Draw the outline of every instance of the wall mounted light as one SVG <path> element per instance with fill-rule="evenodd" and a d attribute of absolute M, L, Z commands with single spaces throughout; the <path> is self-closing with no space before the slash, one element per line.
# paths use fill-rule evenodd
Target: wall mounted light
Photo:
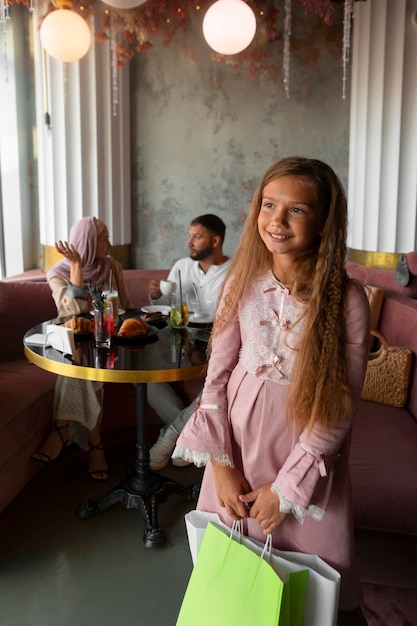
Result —
<path fill-rule="evenodd" d="M 205 15 L 203 21 L 203 34 L 209 46 L 215 51 L 221 54 L 228 55 L 232 55 L 241 52 L 249 46 L 255 36 L 256 30 L 256 18 L 254 13 L 247 3 L 242 0 L 217 0 L 214 4 L 210 6 Z"/>
<path fill-rule="evenodd" d="M 43 21 L 40 28 L 40 38 L 43 46 L 50 56 L 58 60 L 65 62 L 77 61 L 86 55 L 91 45 L 91 32 L 85 20 L 77 13 L 71 10 L 73 6 L 72 0 L 53 0 L 53 4 L 58 8 L 46 16 Z"/>
<path fill-rule="evenodd" d="M 114 8 L 121 9 L 131 9 L 139 6 L 145 3 L 148 0 L 102 0 L 103 3 Z"/>

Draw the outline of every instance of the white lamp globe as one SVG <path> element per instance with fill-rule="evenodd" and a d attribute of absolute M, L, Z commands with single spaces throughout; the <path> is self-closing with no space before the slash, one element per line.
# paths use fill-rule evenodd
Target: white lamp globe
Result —
<path fill-rule="evenodd" d="M 232 55 L 241 52 L 249 46 L 255 36 L 256 30 L 256 18 L 254 13 L 247 3 L 242 0 L 217 0 L 214 4 L 210 6 L 205 15 L 203 21 L 203 34 L 209 46 L 215 51 L 221 54 L 228 55 Z"/>
<path fill-rule="evenodd" d="M 139 6 L 145 3 L 148 0 L 102 0 L 103 3 L 114 8 L 121 9 L 131 9 Z"/>
<path fill-rule="evenodd" d="M 43 46 L 50 56 L 58 60 L 65 62 L 71 62 L 79 60 L 87 54 L 91 44 L 91 32 L 85 20 L 77 13 L 67 9 L 57 9 L 48 14 L 43 21 L 40 28 L 40 36 Z"/>

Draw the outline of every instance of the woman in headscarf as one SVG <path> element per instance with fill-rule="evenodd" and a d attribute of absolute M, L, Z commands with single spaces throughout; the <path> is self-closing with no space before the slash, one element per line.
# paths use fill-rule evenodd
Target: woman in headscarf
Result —
<path fill-rule="evenodd" d="M 127 309 L 132 307 L 123 276 L 122 265 L 109 255 L 110 245 L 108 227 L 99 219 L 92 217 L 85 217 L 76 222 L 71 229 L 68 242 L 57 241 L 56 249 L 65 258 L 60 261 L 46 274 L 57 309 L 59 317 L 89 313 L 92 307 L 87 285 L 90 281 L 105 290 L 109 288 L 109 278 L 112 271 L 112 287 L 118 291 L 120 307 Z M 106 480 L 109 474 L 101 439 L 101 423 L 103 383 L 88 381 L 59 376 L 56 382 L 54 404 L 54 419 L 51 431 L 38 452 L 33 455 L 34 460 L 46 463 L 56 460 L 65 448 L 73 442 L 89 450 L 88 472 L 93 480 Z"/>

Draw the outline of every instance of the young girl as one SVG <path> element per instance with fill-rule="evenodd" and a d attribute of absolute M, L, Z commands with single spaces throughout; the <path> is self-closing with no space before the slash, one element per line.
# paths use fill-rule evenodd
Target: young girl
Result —
<path fill-rule="evenodd" d="M 360 609 L 361 592 L 355 564 L 350 483 L 348 461 L 351 426 L 364 377 L 369 349 L 369 307 L 363 289 L 349 279 L 345 271 L 347 204 L 341 183 L 331 168 L 321 161 L 297 157 L 281 159 L 268 169 L 255 193 L 239 246 L 233 258 L 221 297 L 213 333 L 209 366 L 200 406 L 190 419 L 178 440 L 174 456 L 206 466 L 197 509 L 216 512 L 225 523 L 244 518 L 249 536 L 259 539 L 271 532 L 275 548 L 318 554 L 341 573 L 340 610 L 349 611 L 346 624 L 366 624 Z"/>

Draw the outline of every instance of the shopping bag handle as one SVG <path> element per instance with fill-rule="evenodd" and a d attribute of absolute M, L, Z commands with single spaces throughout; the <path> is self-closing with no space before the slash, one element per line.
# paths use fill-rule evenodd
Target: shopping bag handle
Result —
<path fill-rule="evenodd" d="M 231 539 L 235 539 L 239 543 L 241 543 L 241 538 L 243 534 L 243 520 L 234 520 L 231 529 L 229 537 Z M 265 543 L 261 554 L 261 558 L 270 563 L 272 552 L 272 533 L 267 533 Z"/>
<path fill-rule="evenodd" d="M 229 537 L 230 539 L 234 539 L 238 541 L 238 543 L 241 543 L 241 537 L 243 533 L 242 521 L 240 520 L 234 520 L 231 529 Z"/>
<path fill-rule="evenodd" d="M 272 552 L 272 534 L 268 533 L 266 537 L 265 543 L 261 554 L 261 558 L 265 560 L 265 561 L 269 563 L 270 561 L 271 556 Z"/>

